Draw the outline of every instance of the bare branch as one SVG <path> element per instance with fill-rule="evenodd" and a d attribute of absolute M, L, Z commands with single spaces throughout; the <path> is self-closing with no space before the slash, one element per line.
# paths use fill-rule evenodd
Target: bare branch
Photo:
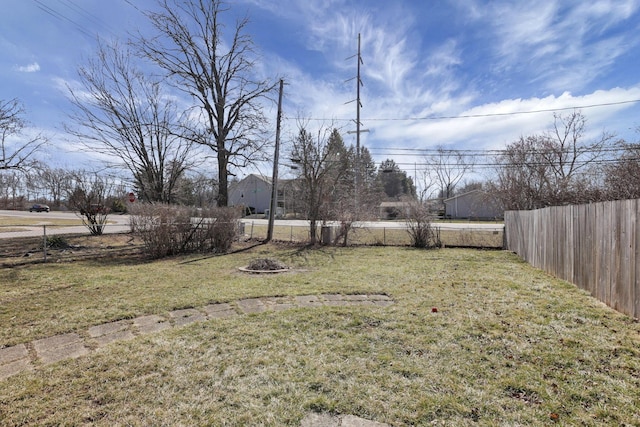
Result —
<path fill-rule="evenodd" d="M 109 45 L 101 44 L 95 59 L 79 69 L 80 80 L 83 86 L 82 91 L 69 88 L 71 100 L 75 108 L 70 117 L 75 126 L 66 126 L 66 130 L 81 141 L 87 149 L 118 160 L 113 166 L 128 169 L 134 178 L 140 197 L 145 201 L 171 202 L 174 196 L 174 188 L 186 169 L 194 163 L 191 141 L 178 137 L 178 116 L 175 103 L 163 94 L 160 83 L 152 80 L 135 68 L 131 61 L 132 54 L 116 44 Z"/>
<path fill-rule="evenodd" d="M 7 170 L 11 169 L 25 171 L 32 167 L 35 163 L 34 155 L 40 148 L 48 142 L 47 138 L 40 133 L 34 137 L 20 140 L 26 126 L 26 122 L 23 117 L 25 113 L 24 107 L 16 98 L 5 101 L 0 99 L 0 170 Z"/>
<path fill-rule="evenodd" d="M 276 86 L 277 81 L 260 80 L 254 76 L 254 59 L 253 42 L 245 32 L 248 21 L 246 18 L 238 20 L 228 43 L 223 38 L 223 26 L 219 17 L 227 10 L 220 0 L 161 0 L 161 12 L 150 12 L 146 14 L 159 34 L 154 38 L 140 38 L 139 46 L 144 55 L 164 70 L 177 88 L 191 96 L 197 104 L 193 115 L 197 120 L 186 133 L 185 137 L 209 148 L 216 153 L 218 166 L 219 184 L 218 206 L 226 206 L 228 198 L 227 178 L 229 166 L 242 166 L 258 157 L 267 143 L 263 135 L 266 122 L 260 103 Z"/>

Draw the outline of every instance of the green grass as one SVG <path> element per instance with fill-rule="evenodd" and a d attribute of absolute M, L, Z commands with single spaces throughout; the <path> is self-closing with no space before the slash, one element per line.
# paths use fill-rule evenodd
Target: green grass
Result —
<path fill-rule="evenodd" d="M 0 345 L 12 345 L 113 320 L 248 297 L 328 293 L 387 293 L 396 302 L 388 307 L 363 306 L 302 308 L 209 321 L 116 343 L 82 358 L 60 362 L 10 377 L 0 384 L 0 425 L 246 425 L 297 426 L 308 411 L 350 414 L 396 426 L 427 425 L 549 425 L 556 421 L 560 425 L 640 425 L 640 326 L 632 319 L 609 309 L 572 285 L 533 269 L 508 252 L 455 249 L 428 251 L 386 247 L 330 248 L 318 250 L 263 246 L 229 256 L 180 258 L 139 264 L 87 262 L 35 266 L 0 270 Z M 236 270 L 252 259 L 268 255 L 305 271 L 273 276 L 244 275 Z"/>

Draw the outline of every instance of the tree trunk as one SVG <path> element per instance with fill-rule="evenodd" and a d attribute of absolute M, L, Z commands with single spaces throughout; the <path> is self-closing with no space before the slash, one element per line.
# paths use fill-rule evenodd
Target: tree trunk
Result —
<path fill-rule="evenodd" d="M 224 207 L 228 206 L 228 163 L 226 150 L 224 148 L 218 148 L 217 157 L 218 163 L 219 185 L 217 201 L 217 207 Z"/>
<path fill-rule="evenodd" d="M 315 219 L 311 219 L 310 222 L 310 241 L 311 245 L 315 245 L 317 241 L 317 237 L 316 233 L 317 223 Z"/>

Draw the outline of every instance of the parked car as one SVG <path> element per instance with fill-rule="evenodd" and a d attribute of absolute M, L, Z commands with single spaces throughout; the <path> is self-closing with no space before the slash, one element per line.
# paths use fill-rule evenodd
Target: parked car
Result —
<path fill-rule="evenodd" d="M 50 212 L 50 209 L 48 205 L 40 204 L 33 204 L 29 209 L 30 212 Z"/>

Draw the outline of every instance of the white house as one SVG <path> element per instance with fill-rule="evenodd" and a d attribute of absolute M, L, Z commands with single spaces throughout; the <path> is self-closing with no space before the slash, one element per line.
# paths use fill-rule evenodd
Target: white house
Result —
<path fill-rule="evenodd" d="M 244 206 L 250 208 L 256 213 L 263 213 L 270 208 L 271 192 L 271 178 L 259 175 L 250 174 L 238 182 L 229 184 L 228 201 L 228 206 Z"/>
<path fill-rule="evenodd" d="M 473 219 L 495 219 L 504 217 L 504 210 L 499 201 L 494 198 L 491 194 L 481 190 L 472 190 L 472 191 L 449 198 L 444 200 L 445 208 L 445 217 L 454 219 L 458 218 Z"/>
<path fill-rule="evenodd" d="M 240 180 L 229 185 L 228 206 L 243 206 L 251 209 L 252 212 L 258 214 L 267 213 L 270 208 L 272 187 L 272 178 L 261 175 L 251 174 Z M 279 179 L 278 184 L 276 217 L 284 216 L 287 213 L 295 212 L 297 199 L 296 196 L 297 189 L 295 184 L 295 180 L 285 179 Z"/>

